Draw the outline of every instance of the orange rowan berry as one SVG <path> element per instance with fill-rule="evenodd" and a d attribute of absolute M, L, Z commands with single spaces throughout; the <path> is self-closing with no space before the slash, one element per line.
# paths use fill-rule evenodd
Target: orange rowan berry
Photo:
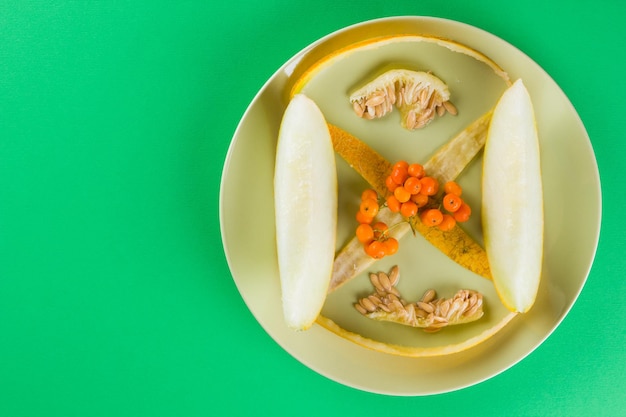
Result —
<path fill-rule="evenodd" d="M 443 221 L 443 216 L 442 212 L 438 209 L 433 208 L 426 210 L 422 213 L 420 217 L 422 222 L 428 227 L 437 226 Z"/>
<path fill-rule="evenodd" d="M 407 169 L 408 171 L 409 166 L 408 162 L 407 162 L 404 160 L 399 160 L 393 165 L 392 169 L 399 168 Z"/>
<path fill-rule="evenodd" d="M 399 212 L 401 207 L 402 202 L 401 204 L 398 200 L 394 195 L 391 195 L 387 197 L 386 202 L 389 209 L 393 212 Z"/>
<path fill-rule="evenodd" d="M 438 191 L 439 187 L 438 181 L 435 178 L 426 176 L 420 179 L 422 187 L 420 193 L 429 196 L 435 195 Z"/>
<path fill-rule="evenodd" d="M 401 204 L 400 212 L 405 218 L 409 218 L 417 214 L 418 211 L 418 207 L 416 203 L 412 201 L 408 201 Z"/>
<path fill-rule="evenodd" d="M 452 215 L 448 214 L 443 214 L 443 218 L 441 223 L 438 226 L 439 229 L 443 231 L 448 231 L 454 228 L 456 224 L 456 221 Z"/>
<path fill-rule="evenodd" d="M 401 203 L 403 203 L 410 200 L 411 194 L 402 186 L 398 186 L 394 191 L 394 195 L 398 200 Z"/>
<path fill-rule="evenodd" d="M 378 195 L 376 191 L 373 189 L 367 189 L 362 193 L 361 197 L 361 201 L 366 201 L 364 200 L 371 199 L 376 200 L 378 199 Z"/>
<path fill-rule="evenodd" d="M 449 181 L 444 184 L 444 192 L 454 194 L 460 197 L 462 193 L 462 189 L 460 185 L 454 181 Z"/>
<path fill-rule="evenodd" d="M 359 225 L 356 229 L 356 236 L 358 240 L 362 243 L 368 243 L 374 239 L 374 231 L 371 225 L 363 223 Z"/>
<path fill-rule="evenodd" d="M 429 199 L 430 198 L 426 195 L 419 193 L 418 194 L 411 196 L 411 201 L 412 201 L 420 208 L 424 206 L 428 203 Z"/>
<path fill-rule="evenodd" d="M 388 190 L 393 193 L 393 191 L 400 185 L 396 184 L 396 183 L 391 176 L 388 176 L 386 179 L 385 183 L 387 187 Z"/>
<path fill-rule="evenodd" d="M 395 167 L 392 171 L 390 175 L 392 179 L 396 184 L 401 185 L 405 182 L 404 181 L 408 178 L 408 173 L 407 168 L 403 167 Z"/>
<path fill-rule="evenodd" d="M 420 164 L 416 163 L 409 165 L 407 170 L 409 175 L 417 178 L 420 179 L 425 175 L 424 167 Z"/>
<path fill-rule="evenodd" d="M 422 186 L 421 185 L 421 181 L 417 177 L 411 176 L 407 178 L 407 179 L 404 183 L 403 187 L 412 195 L 418 194 L 420 191 Z"/>
<path fill-rule="evenodd" d="M 364 214 L 360 211 L 358 211 L 356 215 L 356 220 L 361 224 L 370 224 L 373 222 L 374 216 L 371 216 Z"/>
<path fill-rule="evenodd" d="M 376 223 L 372 225 L 372 226 L 374 233 L 374 239 L 379 239 L 384 236 L 385 236 L 388 230 L 388 227 L 386 223 L 382 222 L 376 222 Z"/>
<path fill-rule="evenodd" d="M 379 205 L 377 199 L 367 198 L 361 202 L 359 209 L 359 211 L 368 216 L 375 217 L 379 210 Z"/>
<path fill-rule="evenodd" d="M 443 207 L 448 211 L 452 213 L 456 212 L 460 207 L 463 202 L 463 201 L 460 196 L 456 194 L 448 193 L 443 198 Z"/>
<path fill-rule="evenodd" d="M 399 247 L 399 243 L 397 239 L 391 237 L 386 240 L 383 243 L 385 250 L 386 255 L 392 255 L 396 253 Z"/>
<path fill-rule="evenodd" d="M 464 202 L 463 202 L 459 208 L 453 214 L 454 219 L 458 222 L 464 222 L 468 221 L 471 214 L 471 207 Z"/>
<path fill-rule="evenodd" d="M 381 259 L 385 256 L 386 252 L 383 242 L 376 240 L 373 241 L 364 246 L 365 250 L 366 253 L 373 258 L 377 259 Z"/>

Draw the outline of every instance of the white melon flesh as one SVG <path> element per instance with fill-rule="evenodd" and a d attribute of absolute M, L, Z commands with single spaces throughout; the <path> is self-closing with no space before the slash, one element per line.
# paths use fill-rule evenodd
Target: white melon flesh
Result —
<path fill-rule="evenodd" d="M 543 214 L 543 197 L 540 164 L 540 151 L 533 106 L 528 92 L 521 79 L 507 89 L 495 107 L 488 133 L 484 151 L 482 190 L 482 212 L 485 246 L 496 290 L 505 306 L 512 311 L 526 312 L 533 306 L 538 290 L 542 269 L 544 223 Z"/>
<path fill-rule="evenodd" d="M 291 328 L 297 330 L 307 330 L 314 322 L 322 309 L 328 289 L 334 261 L 337 217 L 337 176 L 333 146 L 325 118 L 315 102 L 300 93 L 293 97 L 284 113 L 279 132 L 274 181 L 277 251 L 285 322 Z"/>

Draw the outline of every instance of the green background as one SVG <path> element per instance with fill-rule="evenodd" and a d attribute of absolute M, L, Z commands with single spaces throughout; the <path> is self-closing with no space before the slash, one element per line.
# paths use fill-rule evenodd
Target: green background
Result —
<path fill-rule="evenodd" d="M 623 415 L 626 408 L 626 309 L 624 216 L 625 98 L 625 2 L 618 0 L 586 2 L 531 0 L 521 2 L 396 0 L 392 2 L 335 0 L 207 2 L 0 1 L 0 416 L 334 416 L 392 414 L 552 416 Z M 596 260 L 581 295 L 568 316 L 548 340 L 522 362 L 490 380 L 456 392 L 428 397 L 400 398 L 364 393 L 324 378 L 293 359 L 262 330 L 244 304 L 231 278 L 221 243 L 218 210 L 220 176 L 230 140 L 245 109 L 261 86 L 287 59 L 318 38 L 359 21 L 395 15 L 427 15 L 458 20 L 488 31 L 517 46 L 545 69 L 566 92 L 587 128 L 599 165 L 603 194 L 603 223 Z"/>

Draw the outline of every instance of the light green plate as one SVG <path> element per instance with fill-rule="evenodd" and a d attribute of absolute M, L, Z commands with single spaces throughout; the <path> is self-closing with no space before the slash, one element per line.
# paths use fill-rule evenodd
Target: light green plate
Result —
<path fill-rule="evenodd" d="M 305 365 L 335 381 L 366 391 L 395 395 L 424 395 L 445 392 L 472 385 L 498 374 L 525 357 L 551 334 L 572 306 L 584 284 L 595 255 L 600 228 L 601 200 L 598 170 L 588 136 L 574 108 L 553 80 L 531 59 L 505 41 L 476 28 L 454 21 L 423 17 L 397 17 L 366 22 L 335 32 L 301 51 L 275 73 L 250 104 L 234 135 L 223 171 L 220 205 L 222 239 L 232 275 L 244 300 L 263 328 L 286 350 Z M 422 358 L 409 358 L 380 353 L 358 346 L 317 325 L 305 332 L 296 333 L 284 326 L 275 245 L 273 194 L 272 190 L 276 141 L 289 90 L 294 79 L 315 61 L 347 45 L 373 37 L 400 34 L 433 35 L 462 43 L 492 58 L 514 80 L 522 77 L 534 103 L 541 144 L 545 210 L 544 264 L 541 287 L 532 311 L 516 318 L 493 337 L 475 347 L 451 355 Z M 494 106 L 507 84 L 486 65 L 464 54 L 427 42 L 404 42 L 351 53 L 315 74 L 302 91 L 317 102 L 329 122 L 338 125 L 368 143 L 390 161 L 401 159 L 422 163 L 456 133 Z M 461 288 L 476 289 L 484 294 L 486 316 L 471 325 L 451 327 L 435 334 L 390 323 L 379 323 L 363 317 L 351 307 L 357 298 L 373 291 L 365 272 L 328 297 L 322 313 L 346 329 L 380 341 L 408 346 L 431 347 L 460 343 L 494 325 L 508 313 L 498 299 L 491 282 L 458 266 L 419 236 L 406 235 L 401 241 L 399 253 L 376 263 L 370 271 L 388 271 L 392 265 L 400 266 L 401 278 L 398 288 L 406 300 L 417 300 L 429 287 L 448 297 Z M 385 66 L 394 65 L 432 72 L 449 85 L 452 100 L 459 110 L 458 116 L 446 115 L 421 130 L 409 132 L 401 128 L 397 111 L 380 120 L 368 121 L 355 117 L 348 100 L 349 92 Z M 338 157 L 339 201 L 338 249 L 353 235 L 360 194 L 368 186 L 345 162 Z M 481 243 L 480 190 L 481 160 L 480 155 L 459 177 L 466 198 L 473 209 L 472 219 L 463 227 Z M 251 217 L 247 208 L 252 200 L 258 214 Z M 250 190 L 250 178 L 255 180 L 255 189 Z"/>

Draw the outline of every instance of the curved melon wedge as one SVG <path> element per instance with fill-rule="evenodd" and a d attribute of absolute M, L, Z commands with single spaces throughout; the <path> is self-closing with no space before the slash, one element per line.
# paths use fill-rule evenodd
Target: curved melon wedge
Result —
<path fill-rule="evenodd" d="M 494 110 L 488 132 L 484 151 L 482 189 L 482 216 L 485 246 L 495 287 L 502 302 L 510 311 L 527 312 L 534 304 L 541 277 L 543 251 L 543 200 L 540 164 L 540 151 L 532 103 L 529 94 L 521 80 L 517 80 L 501 97 Z"/>
<path fill-rule="evenodd" d="M 315 102 L 300 93 L 292 98 L 286 109 L 280 127 L 277 148 L 274 182 L 277 250 L 284 316 L 286 324 L 295 330 L 306 330 L 314 323 L 324 304 L 333 268 L 337 218 L 337 176 L 333 146 L 325 118 Z"/>

